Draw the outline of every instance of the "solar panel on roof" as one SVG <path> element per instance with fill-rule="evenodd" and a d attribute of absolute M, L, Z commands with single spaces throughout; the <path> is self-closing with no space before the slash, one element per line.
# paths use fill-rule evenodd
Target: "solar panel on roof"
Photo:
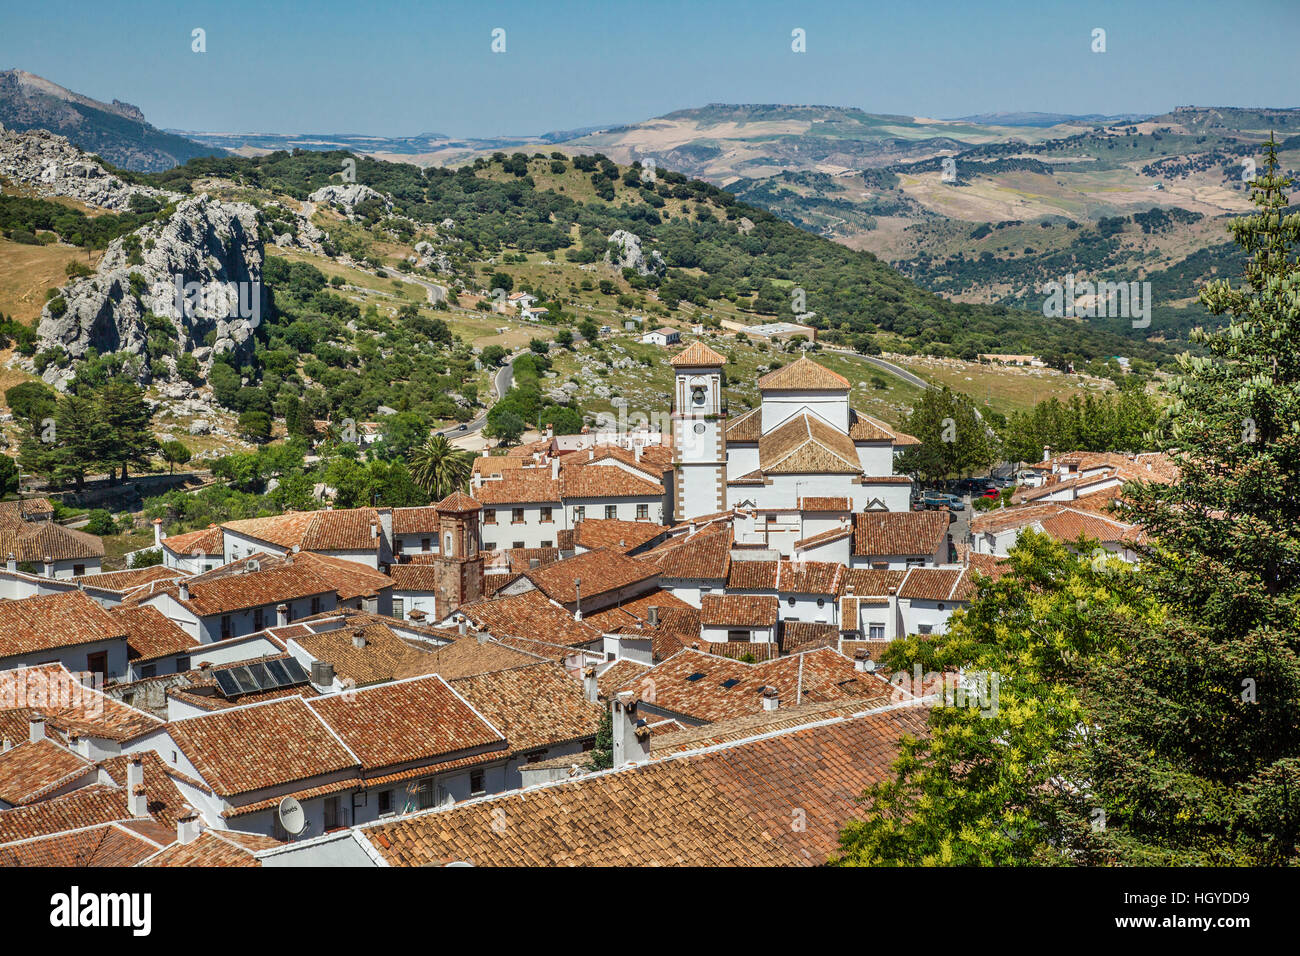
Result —
<path fill-rule="evenodd" d="M 252 676 L 249 672 L 247 667 L 240 667 L 232 668 L 226 672 L 238 683 L 240 693 L 250 693 L 258 691 L 261 689 L 260 685 Z"/>
<path fill-rule="evenodd" d="M 269 660 L 265 662 L 265 667 L 277 687 L 287 686 L 292 683 L 284 666 L 285 662 L 281 660 Z"/>
<path fill-rule="evenodd" d="M 292 658 L 288 658 L 279 662 L 284 668 L 288 676 L 288 684 L 295 684 L 309 681 L 309 675 L 300 662 Z"/>
<path fill-rule="evenodd" d="M 722 682 L 721 686 L 726 689 L 729 689 L 734 686 L 741 682 L 740 679 L 732 678 Z"/>
<path fill-rule="evenodd" d="M 277 681 L 270 673 L 265 662 L 258 662 L 250 663 L 247 667 L 248 671 L 252 678 L 258 685 L 258 690 L 272 690 L 279 686 Z"/>
<path fill-rule="evenodd" d="M 215 671 L 215 678 L 223 695 L 228 698 L 235 696 L 241 693 L 238 683 L 234 679 L 228 671 Z"/>
<path fill-rule="evenodd" d="M 693 682 L 702 679 L 705 675 L 700 672 L 695 672 L 686 678 L 687 681 Z"/>

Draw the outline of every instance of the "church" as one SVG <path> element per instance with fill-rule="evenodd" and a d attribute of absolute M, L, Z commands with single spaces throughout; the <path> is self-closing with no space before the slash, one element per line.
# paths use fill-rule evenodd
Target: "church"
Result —
<path fill-rule="evenodd" d="M 831 547 L 851 534 L 854 514 L 865 512 L 909 512 L 912 488 L 910 477 L 894 474 L 895 455 L 918 440 L 850 407 L 850 382 L 842 376 L 804 357 L 759 379 L 760 406 L 734 418 L 725 415 L 722 395 L 724 356 L 697 340 L 670 360 L 675 375 L 672 423 L 676 454 L 672 509 L 677 522 L 728 511 L 737 512 L 736 543 L 774 548 L 789 556 L 833 560 L 849 546 Z"/>

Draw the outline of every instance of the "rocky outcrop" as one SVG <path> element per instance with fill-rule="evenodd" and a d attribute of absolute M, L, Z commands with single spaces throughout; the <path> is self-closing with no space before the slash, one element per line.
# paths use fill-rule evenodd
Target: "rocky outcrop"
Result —
<path fill-rule="evenodd" d="M 657 250 L 652 251 L 647 258 L 643 252 L 640 237 L 626 230 L 617 230 L 608 237 L 610 247 L 605 254 L 605 261 L 620 269 L 625 268 L 633 268 L 641 275 L 664 272 L 666 264 Z"/>
<path fill-rule="evenodd" d="M 148 384 L 160 372 L 168 379 L 175 378 L 175 359 L 170 355 L 160 358 L 155 369 L 148 359 L 149 335 L 165 334 L 174 343 L 176 354 L 192 353 L 205 378 L 216 355 L 226 352 L 244 353 L 269 304 L 262 284 L 263 246 L 258 233 L 257 210 L 249 204 L 216 202 L 205 195 L 182 202 L 168 220 L 155 222 L 112 242 L 93 276 L 72 282 L 45 305 L 38 328 L 40 351 L 60 346 L 74 362 L 94 347 L 99 353 L 126 352 L 141 358 L 133 364 L 136 380 Z M 76 370 L 72 365 L 49 365 L 42 378 L 57 387 L 64 387 Z"/>
<path fill-rule="evenodd" d="M 372 199 L 380 201 L 388 211 L 392 209 L 392 202 L 390 198 L 363 184 L 352 183 L 340 185 L 336 184 L 329 185 L 315 191 L 308 196 L 308 201 L 314 203 L 327 203 L 337 207 L 350 216 L 354 213 L 355 207 L 361 203 Z"/>
<path fill-rule="evenodd" d="M 129 210 L 131 196 L 137 194 L 169 202 L 180 199 L 179 195 L 150 187 L 129 185 L 103 168 L 93 157 L 74 146 L 64 137 L 42 130 L 22 132 L 0 129 L 0 176 L 25 186 L 41 197 L 68 197 L 92 206 L 115 211 Z"/>

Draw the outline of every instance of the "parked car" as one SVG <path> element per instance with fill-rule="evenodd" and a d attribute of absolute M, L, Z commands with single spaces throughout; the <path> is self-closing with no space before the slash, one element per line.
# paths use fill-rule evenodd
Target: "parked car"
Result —
<path fill-rule="evenodd" d="M 996 487 L 990 487 L 985 489 L 980 497 L 990 499 L 996 499 L 1000 497 L 1000 490 Z"/>

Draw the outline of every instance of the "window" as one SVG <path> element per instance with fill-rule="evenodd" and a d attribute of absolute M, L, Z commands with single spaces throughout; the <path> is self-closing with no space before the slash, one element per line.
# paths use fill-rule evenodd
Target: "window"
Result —
<path fill-rule="evenodd" d="M 585 519 L 585 506 L 574 506 L 574 519 L 575 523 Z"/>
<path fill-rule="evenodd" d="M 434 803 L 433 794 L 433 783 L 431 779 L 426 779 L 419 781 L 416 790 L 416 801 L 418 809 L 426 809 L 432 807 Z"/>
<path fill-rule="evenodd" d="M 264 625 L 264 609 L 259 607 L 254 610 L 253 619 L 254 622 L 253 627 L 255 631 L 259 631 L 263 629 Z"/>
<path fill-rule="evenodd" d="M 921 634 L 927 635 L 932 633 L 932 626 L 929 624 L 923 624 L 918 627 L 918 633 Z"/>
<path fill-rule="evenodd" d="M 392 597 L 392 615 L 399 620 L 404 618 L 404 599 L 402 598 Z"/>
<path fill-rule="evenodd" d="M 795 597 L 789 597 L 787 600 L 787 605 L 790 607 L 794 607 L 796 603 Z"/>
<path fill-rule="evenodd" d="M 336 796 L 326 797 L 323 804 L 324 818 L 324 827 L 326 830 L 335 829 L 340 826 L 339 815 L 339 798 Z"/>
<path fill-rule="evenodd" d="M 156 663 L 152 663 L 141 666 L 141 679 L 156 677 L 157 667 Z"/>
<path fill-rule="evenodd" d="M 539 545 L 539 547 L 544 548 L 549 548 L 553 547 L 553 540 L 542 540 Z"/>
<path fill-rule="evenodd" d="M 485 550 L 490 551 L 495 550 L 497 546 L 495 542 L 489 542 L 485 541 L 483 546 Z"/>
<path fill-rule="evenodd" d="M 523 523 L 525 519 L 524 516 L 524 510 L 522 507 L 512 508 L 512 523 L 514 524 Z"/>
<path fill-rule="evenodd" d="M 946 605 L 942 602 L 937 604 L 937 609 L 942 612 L 946 610 Z"/>
<path fill-rule="evenodd" d="M 582 752 L 592 752 L 595 748 L 595 743 L 594 739 L 587 739 L 582 744 Z"/>
<path fill-rule="evenodd" d="M 85 564 L 75 564 L 73 567 L 74 576 L 83 576 L 85 573 Z"/>
<path fill-rule="evenodd" d="M 521 549 L 525 548 L 525 543 L 522 541 L 513 541 L 512 544 L 512 548 L 517 549 Z"/>
<path fill-rule="evenodd" d="M 233 636 L 233 630 L 231 616 L 227 615 L 222 615 L 220 625 L 222 638 L 226 639 Z"/>
<path fill-rule="evenodd" d="M 392 790 L 385 790 L 378 793 L 377 802 L 378 813 L 385 814 L 392 812 Z"/>
<path fill-rule="evenodd" d="M 526 755 L 526 764 L 532 764 L 540 762 L 546 755 L 546 750 L 541 750 L 530 753 Z"/>
<path fill-rule="evenodd" d="M 190 657 L 185 655 L 178 655 L 175 660 L 175 666 L 178 673 L 186 671 L 190 669 Z"/>
<path fill-rule="evenodd" d="M 540 508 L 540 521 L 544 523 L 548 523 L 553 521 L 552 512 L 553 510 L 551 506 L 544 506 Z"/>
<path fill-rule="evenodd" d="M 636 506 L 636 518 L 639 520 L 644 520 L 648 519 L 648 504 L 641 503 Z"/>
<path fill-rule="evenodd" d="M 421 539 L 420 547 L 422 552 L 427 552 L 431 551 L 431 539 L 427 537 Z"/>
<path fill-rule="evenodd" d="M 606 505 L 604 509 L 604 515 L 607 520 L 612 520 L 617 518 L 617 506 L 613 505 Z"/>
<path fill-rule="evenodd" d="M 451 532 L 447 532 L 444 537 L 444 545 L 443 552 L 445 556 L 451 556 L 453 549 L 452 542 L 453 544 L 453 538 Z"/>
<path fill-rule="evenodd" d="M 825 605 L 825 600 L 822 598 L 818 598 L 816 604 L 818 608 L 823 608 Z"/>
<path fill-rule="evenodd" d="M 394 553 L 397 555 L 401 555 L 404 550 L 404 543 L 400 538 L 396 538 L 394 542 Z"/>
<path fill-rule="evenodd" d="M 869 639 L 873 641 L 881 641 L 885 640 L 885 628 L 883 624 L 876 624 L 874 623 L 869 625 Z"/>
<path fill-rule="evenodd" d="M 483 517 L 483 524 L 496 524 L 496 510 L 493 508 L 485 508 L 482 513 Z"/>
<path fill-rule="evenodd" d="M 470 772 L 470 785 L 471 795 L 481 795 L 485 793 L 484 774 L 483 770 L 475 770 Z"/>
<path fill-rule="evenodd" d="M 320 613 L 321 609 L 321 598 L 318 596 L 312 596 L 310 607 L 313 615 Z"/>
<path fill-rule="evenodd" d="M 749 642 L 751 638 L 750 630 L 727 630 L 727 642 Z"/>

